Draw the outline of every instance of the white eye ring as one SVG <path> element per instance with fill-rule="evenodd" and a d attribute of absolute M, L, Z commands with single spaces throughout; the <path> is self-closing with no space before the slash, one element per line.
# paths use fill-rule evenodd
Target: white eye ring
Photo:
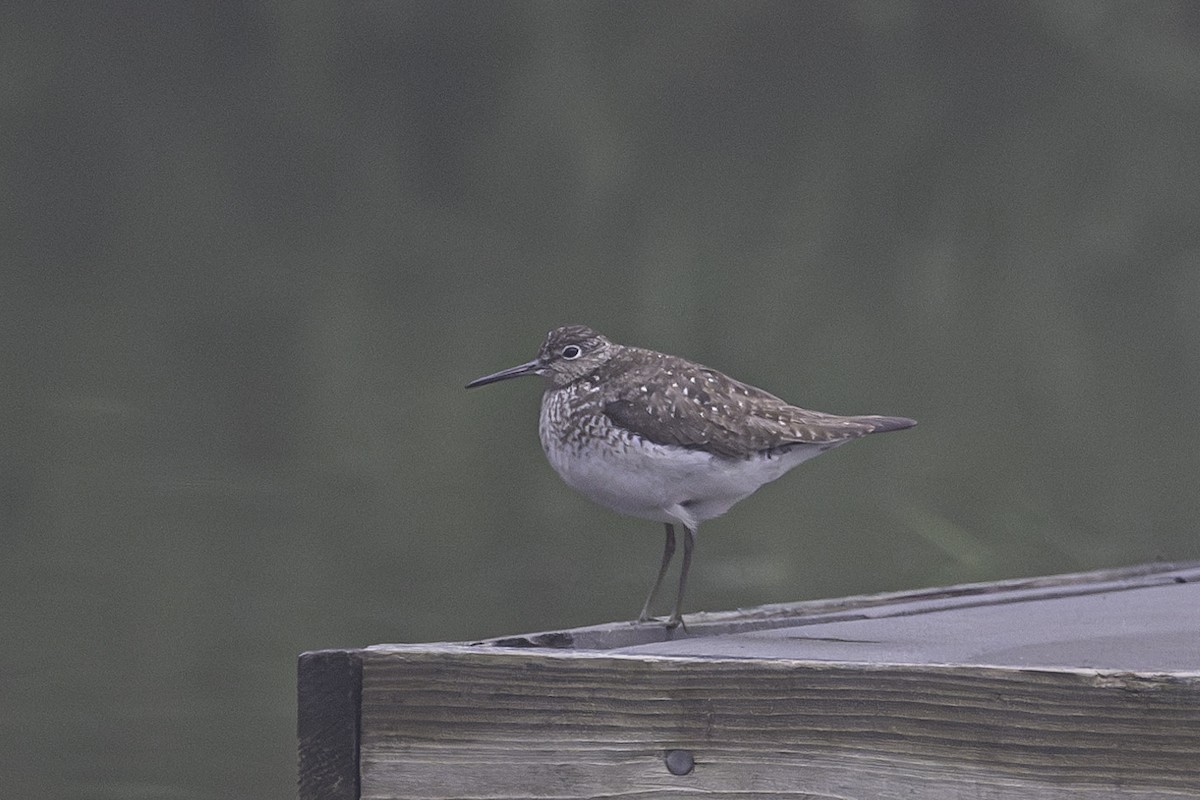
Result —
<path fill-rule="evenodd" d="M 573 360 L 578 358 L 582 353 L 581 348 L 575 345 L 568 345 L 561 350 L 562 357 L 567 360 Z"/>

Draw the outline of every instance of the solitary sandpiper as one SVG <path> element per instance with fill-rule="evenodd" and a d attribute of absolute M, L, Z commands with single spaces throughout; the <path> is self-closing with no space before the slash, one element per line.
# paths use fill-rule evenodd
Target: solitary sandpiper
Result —
<path fill-rule="evenodd" d="M 539 437 L 550 464 L 566 483 L 599 504 L 624 514 L 665 523 L 666 539 L 659 572 L 637 620 L 645 623 L 675 550 L 675 524 L 684 528 L 684 552 L 675 604 L 666 625 L 671 629 L 682 623 L 682 605 L 697 527 L 806 460 L 867 434 L 904 429 L 917 424 L 913 419 L 889 416 L 839 416 L 795 407 L 767 392 L 680 357 L 618 344 L 584 325 L 570 325 L 549 331 L 535 359 L 470 382 L 467 389 L 523 375 L 538 375 L 546 380 L 539 422 Z"/>

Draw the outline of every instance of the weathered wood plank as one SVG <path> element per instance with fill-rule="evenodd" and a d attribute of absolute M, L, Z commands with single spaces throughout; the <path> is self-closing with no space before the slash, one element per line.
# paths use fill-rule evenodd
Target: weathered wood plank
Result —
<path fill-rule="evenodd" d="M 308 699 L 324 694 L 342 710 L 353 706 L 354 738 L 346 712 L 325 721 L 315 706 L 305 713 L 305 659 L 301 663 L 301 797 L 434 798 L 761 796 L 796 798 L 1038 799 L 1200 798 L 1200 563 L 1158 565 L 688 616 L 689 631 L 667 632 L 662 625 L 621 623 L 459 644 L 386 645 L 340 654 L 309 654 Z M 303 755 L 305 741 L 333 745 L 334 756 Z"/>
<path fill-rule="evenodd" d="M 684 638 L 617 649 L 612 652 L 687 656 L 755 658 L 796 658 L 834 662 L 959 664 L 1046 668 L 1087 668 L 1150 672 L 1200 672 L 1200 582 L 1141 587 L 1127 590 L 982 605 L 928 608 L 901 615 L 819 623 L 706 637 Z"/>
<path fill-rule="evenodd" d="M 318 651 L 301 654 L 298 665 L 298 711 L 297 715 L 299 800 L 356 800 L 359 796 L 359 719 L 361 704 L 362 663 L 360 651 Z"/>
<path fill-rule="evenodd" d="M 1200 678 L 1091 671 L 1044 671 L 993 668 L 809 663 L 792 661 L 635 656 L 443 646 L 364 653 L 361 765 L 363 798 L 666 797 L 692 793 L 733 797 L 763 792 L 778 797 L 897 798 L 1062 797 L 1200 797 Z M 663 763 L 666 752 L 690 750 L 697 766 L 688 776 L 672 775 Z"/>
<path fill-rule="evenodd" d="M 719 612 L 701 612 L 685 615 L 688 631 L 667 631 L 663 625 L 621 622 L 485 640 L 479 643 L 511 647 L 543 647 L 606 650 L 687 639 L 715 638 L 721 635 L 871 618 L 891 618 L 976 606 L 993 606 L 1064 597 L 1111 594 L 1150 587 L 1200 583 L 1200 562 L 1146 564 L 1112 569 L 915 590 L 777 604 Z"/>

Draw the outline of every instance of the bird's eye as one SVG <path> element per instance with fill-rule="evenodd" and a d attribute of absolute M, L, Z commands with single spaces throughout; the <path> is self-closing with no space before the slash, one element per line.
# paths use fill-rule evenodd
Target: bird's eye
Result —
<path fill-rule="evenodd" d="M 564 359 L 573 360 L 579 357 L 582 353 L 581 348 L 575 345 L 567 345 L 561 352 Z"/>

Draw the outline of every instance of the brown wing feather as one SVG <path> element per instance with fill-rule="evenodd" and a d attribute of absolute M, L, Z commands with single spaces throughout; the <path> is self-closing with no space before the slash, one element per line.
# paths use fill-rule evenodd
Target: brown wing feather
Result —
<path fill-rule="evenodd" d="M 872 421 L 890 418 L 843 417 L 797 408 L 758 388 L 737 381 L 717 371 L 668 355 L 654 354 L 654 362 L 634 364 L 624 373 L 621 386 L 605 399 L 604 413 L 617 425 L 654 443 L 701 449 L 728 457 L 746 457 L 772 448 L 801 443 L 832 447 L 884 427 Z"/>

